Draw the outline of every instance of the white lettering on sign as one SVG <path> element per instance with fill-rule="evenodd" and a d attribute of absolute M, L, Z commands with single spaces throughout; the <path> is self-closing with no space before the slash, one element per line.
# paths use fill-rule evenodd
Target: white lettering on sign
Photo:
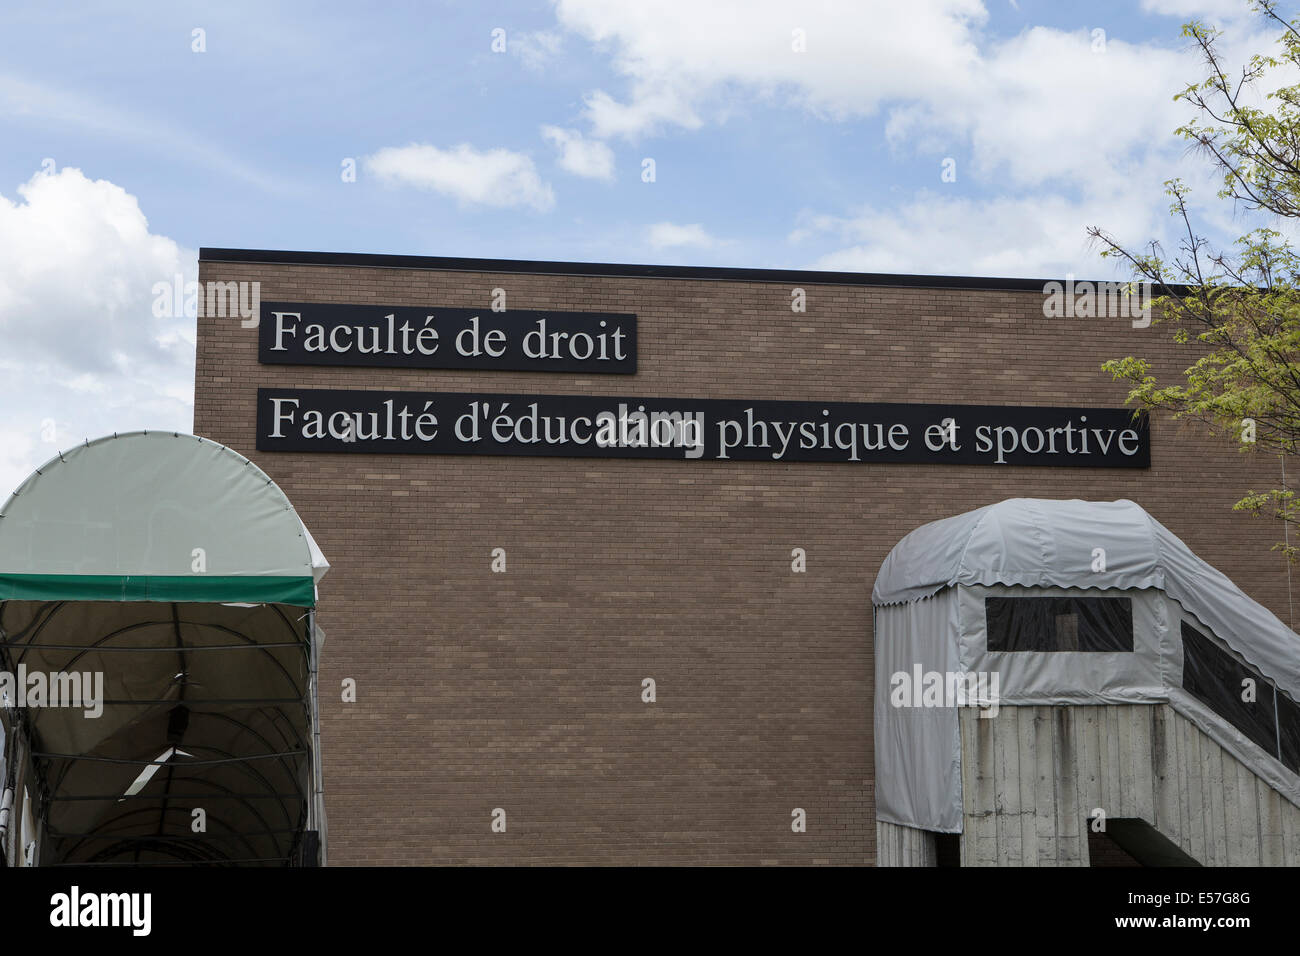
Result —
<path fill-rule="evenodd" d="M 484 312 L 460 308 L 434 310 L 356 305 L 263 303 L 259 357 L 262 362 L 274 364 L 338 364 L 397 367 L 494 368 L 522 370 L 608 372 L 630 374 L 635 372 L 636 315 L 626 314 L 563 312 L 540 313 L 520 310 Z"/>
<path fill-rule="evenodd" d="M 437 454 L 522 454 L 764 461 L 874 462 L 939 462 L 960 464 L 1149 467 L 1149 424 L 1125 409 L 1072 409 L 764 401 L 653 399 L 623 400 L 593 396 L 513 395 L 303 389 L 284 391 L 261 388 L 258 400 L 258 449 L 272 451 L 414 451 Z M 467 349 L 487 347 L 489 339 L 466 334 L 461 343 Z"/>

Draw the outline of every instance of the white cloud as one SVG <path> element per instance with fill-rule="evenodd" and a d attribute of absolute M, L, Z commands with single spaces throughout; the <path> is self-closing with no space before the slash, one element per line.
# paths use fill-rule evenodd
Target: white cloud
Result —
<path fill-rule="evenodd" d="M 855 4 L 774 0 L 662 0 L 651 8 L 589 0 L 556 0 L 557 21 L 607 54 L 623 91 L 589 90 L 584 114 L 594 136 L 636 138 L 669 129 L 691 129 L 722 121 L 756 103 L 804 110 L 830 122 L 884 115 L 886 138 L 896 155 L 932 169 L 937 188 L 943 158 L 956 158 L 958 178 L 949 195 L 904 199 L 898 210 L 828 217 L 843 222 L 865 218 L 897 242 L 880 242 L 869 235 L 834 257 L 874 269 L 1019 275 L 1068 271 L 1081 262 L 1098 262 L 1095 251 L 1084 248 L 1084 228 L 1094 223 L 1135 245 L 1169 230 L 1162 181 L 1175 176 L 1197 185 L 1198 212 L 1222 219 L 1206 163 L 1173 134 L 1193 113 L 1172 95 L 1205 75 L 1198 51 L 1168 33 L 1168 42 L 1134 42 L 1109 30 L 1102 45 L 1091 29 L 1031 28 L 1005 39 L 984 31 L 988 15 L 980 0 L 868 0 Z M 1226 16 L 1245 0 L 1147 0 L 1153 10 L 1224 15 L 1221 51 L 1233 65 L 1275 45 L 1275 33 L 1255 18 Z M 925 212 L 953 215 L 961 225 L 938 230 L 918 216 Z M 804 31 L 807 53 L 793 52 L 794 29 Z M 814 218 L 808 218 L 794 234 L 818 233 Z M 931 250 L 943 250 L 949 262 L 937 261 Z M 902 233 L 890 216 L 913 227 Z"/>
<path fill-rule="evenodd" d="M 507 44 L 508 51 L 517 57 L 526 68 L 540 71 L 552 60 L 558 56 L 562 47 L 562 35 L 553 31 L 536 31 L 538 32 L 512 34 Z"/>
<path fill-rule="evenodd" d="M 822 255 L 809 268 L 843 271 L 1052 278 L 1079 271 L 1077 263 L 1086 259 L 1098 263 L 1084 278 L 1108 278 L 1106 265 L 1090 250 L 1086 230 L 1089 225 L 1102 225 L 1121 236 L 1159 235 L 1162 224 L 1149 208 L 1123 195 L 1076 202 L 1056 195 L 1034 195 L 978 200 L 924 192 L 913 199 L 891 209 L 863 208 L 846 217 L 808 216 L 790 238 L 797 241 L 821 238 L 848 243 L 844 248 Z"/>
<path fill-rule="evenodd" d="M 988 17 L 980 0 L 884 0 L 847 4 L 833 0 L 715 0 L 662 0 L 654 5 L 610 4 L 597 0 L 557 0 L 558 23 L 609 52 L 615 68 L 630 84 L 630 97 L 624 102 L 602 89 L 588 94 L 586 115 L 597 137 L 636 137 L 666 126 L 699 127 L 701 117 L 739 87 L 761 97 L 781 96 L 797 104 L 833 116 L 870 115 L 886 102 L 903 97 L 933 98 L 960 88 L 977 58 L 976 32 Z M 794 52 L 794 30 L 806 37 L 806 52 Z"/>
<path fill-rule="evenodd" d="M 135 197 L 111 182 L 87 179 L 79 169 L 66 168 L 53 175 L 38 174 L 19 187 L 16 201 L 0 195 L 0 340 L 6 343 L 0 359 L 0 500 L 57 451 L 91 437 L 143 428 L 188 431 L 192 428 L 194 320 L 183 316 L 160 318 L 153 316 L 155 283 L 195 280 L 197 253 L 151 231 Z"/>
<path fill-rule="evenodd" d="M 609 146 L 600 141 L 585 139 L 578 131 L 547 125 L 540 128 L 543 138 L 560 150 L 559 165 L 565 170 L 579 176 L 610 181 L 614 178 L 614 155 Z"/>
<path fill-rule="evenodd" d="M 556 201 L 552 188 L 540 178 L 530 157 L 501 148 L 480 150 L 463 143 L 446 150 L 425 144 L 414 144 L 404 147 L 386 147 L 363 159 L 365 169 L 386 184 L 392 186 L 408 186 L 434 191 L 466 203 L 474 203 L 497 207 L 529 206 L 540 211 L 551 209 Z"/>
<path fill-rule="evenodd" d="M 1125 188 L 1134 178 L 1150 178 L 1157 189 L 1162 180 L 1204 164 L 1186 155 L 1185 144 L 1173 131 L 1193 115 L 1188 104 L 1173 101 L 1173 94 L 1201 75 L 1203 67 L 1190 49 L 1169 50 L 1107 38 L 1103 52 L 1095 52 L 1089 30 L 1068 32 L 1038 27 L 993 46 L 962 88 L 940 99 L 913 102 L 893 108 L 885 128 L 888 140 L 899 152 L 941 154 L 950 150 L 968 151 L 970 162 L 963 175 L 975 175 L 983 185 L 1013 189 L 1050 182 L 1078 193 L 1104 194 Z M 1230 36 L 1224 50 L 1231 60 L 1245 49 L 1263 49 L 1271 43 L 1269 36 Z"/>
<path fill-rule="evenodd" d="M 712 248 L 723 244 L 727 241 L 711 236 L 699 223 L 678 225 L 668 222 L 661 222 L 649 226 L 647 240 L 651 246 L 657 249 L 686 246 L 692 246 L 704 248 Z"/>
<path fill-rule="evenodd" d="M 586 0 L 556 0 L 557 22 L 604 50 L 627 89 L 622 95 L 598 88 L 586 93 L 584 115 L 596 138 L 636 138 L 669 128 L 694 129 L 722 120 L 747 103 L 775 102 L 837 121 L 885 113 L 890 144 L 901 153 L 969 156 L 968 170 L 1008 186 L 1036 186 L 1052 178 L 1080 190 L 1103 191 L 1118 188 L 1151 156 L 1178 157 L 1183 149 L 1171 133 L 1190 115 L 1187 105 L 1173 102 L 1173 93 L 1204 74 L 1197 52 L 1188 46 L 1130 42 L 1110 32 L 1100 53 L 1091 31 L 1037 27 L 1003 40 L 983 33 L 988 13 L 980 0 L 869 0 L 851 5 L 828 0 L 723 0 L 703 5 L 694 0 L 663 0 L 651 7 Z M 1255 20 L 1230 23 L 1222 44 L 1229 55 L 1272 47 L 1273 35 Z M 806 38 L 806 53 L 792 50 L 792 31 L 799 28 Z M 1151 0 L 1170 6 L 1193 7 L 1192 0 Z M 1200 8 L 1219 9 L 1214 0 L 1202 0 Z"/>
<path fill-rule="evenodd" d="M 1141 8 L 1144 12 L 1184 18 L 1218 18 L 1229 19 L 1254 15 L 1247 0 L 1142 0 Z"/>
<path fill-rule="evenodd" d="M 692 130 L 703 127 L 703 121 L 685 97 L 671 89 L 654 89 L 644 83 L 638 84 L 631 102 L 621 103 L 602 90 L 594 91 L 585 97 L 586 108 L 584 114 L 597 136 L 631 139 L 669 124 Z"/>

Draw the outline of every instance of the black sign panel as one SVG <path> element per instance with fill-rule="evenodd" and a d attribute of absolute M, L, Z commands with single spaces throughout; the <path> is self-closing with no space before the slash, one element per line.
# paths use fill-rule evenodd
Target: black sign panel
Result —
<path fill-rule="evenodd" d="M 259 361 L 265 364 L 481 369 L 633 374 L 636 370 L 637 320 L 634 314 L 513 310 L 500 312 L 484 309 L 266 302 L 259 309 Z"/>
<path fill-rule="evenodd" d="M 926 463 L 1146 468 L 1150 465 L 1149 420 L 1124 409 L 849 403 L 389 391 L 260 388 L 258 392 L 256 448 L 263 451 L 508 455 L 706 460 Z"/>

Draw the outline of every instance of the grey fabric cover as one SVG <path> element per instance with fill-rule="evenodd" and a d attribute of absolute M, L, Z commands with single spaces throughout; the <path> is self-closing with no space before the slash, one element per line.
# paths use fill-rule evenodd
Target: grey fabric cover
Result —
<path fill-rule="evenodd" d="M 879 820 L 944 832 L 962 831 L 959 728 L 954 707 L 894 707 L 888 702 L 892 676 L 919 667 L 922 671 L 998 674 L 1000 706 L 1168 702 L 1294 804 L 1300 805 L 1300 778 L 1183 690 L 1181 624 L 1184 618 L 1241 657 L 1294 699 L 1300 699 L 1300 637 L 1196 554 L 1133 501 L 1093 502 L 1018 498 L 922 526 L 904 537 L 884 560 L 874 586 L 876 799 Z M 1127 596 L 1133 608 L 1134 646 L 1133 652 L 989 652 L 984 601 L 989 596 L 1065 596 Z"/>
<path fill-rule="evenodd" d="M 1300 696 L 1300 636 L 1239 589 L 1230 579 L 1194 554 L 1181 540 L 1131 500 L 1100 502 L 1015 498 L 920 527 L 903 538 L 884 560 L 873 589 L 874 606 L 911 602 L 954 584 L 1113 589 L 1160 589 L 1188 609 L 1243 658 L 1294 696 Z M 1093 551 L 1104 548 L 1106 570 L 1093 572 Z"/>
<path fill-rule="evenodd" d="M 959 725 L 956 708 L 896 708 L 890 705 L 891 675 L 920 665 L 923 671 L 949 672 L 959 668 L 960 647 L 952 637 L 958 627 L 957 589 L 947 589 L 909 605 L 893 605 L 874 609 L 875 659 L 874 735 L 876 759 L 876 815 L 878 820 L 948 832 L 962 831 Z"/>

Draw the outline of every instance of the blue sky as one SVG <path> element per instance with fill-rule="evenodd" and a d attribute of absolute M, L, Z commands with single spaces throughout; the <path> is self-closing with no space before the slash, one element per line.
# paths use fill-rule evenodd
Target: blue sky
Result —
<path fill-rule="evenodd" d="M 199 246 L 1045 277 L 1114 275 L 1086 242 L 1085 227 L 1100 224 L 1133 244 L 1169 234 L 1162 181 L 1177 174 L 1197 185 L 1207 232 L 1222 239 L 1242 230 L 1230 211 L 1215 203 L 1205 167 L 1171 133 L 1186 114 L 1171 96 L 1201 72 L 1178 27 L 1194 14 L 1222 25 L 1231 57 L 1266 48 L 1271 36 L 1239 0 L 1149 0 L 1107 3 L 910 0 L 906 3 L 667 0 L 651 3 L 560 0 L 526 3 L 273 4 L 265 2 L 7 5 L 0 13 L 0 324 L 10 348 L 0 367 L 0 489 L 7 491 L 62 443 L 133 427 L 190 427 L 193 320 L 151 314 L 152 285 L 180 271 L 192 278 Z M 492 51 L 494 29 L 504 31 L 505 52 Z M 646 158 L 655 161 L 655 181 L 641 180 Z M 355 183 L 340 175 L 348 159 L 356 163 Z M 946 158 L 957 177 L 942 179 Z"/>

